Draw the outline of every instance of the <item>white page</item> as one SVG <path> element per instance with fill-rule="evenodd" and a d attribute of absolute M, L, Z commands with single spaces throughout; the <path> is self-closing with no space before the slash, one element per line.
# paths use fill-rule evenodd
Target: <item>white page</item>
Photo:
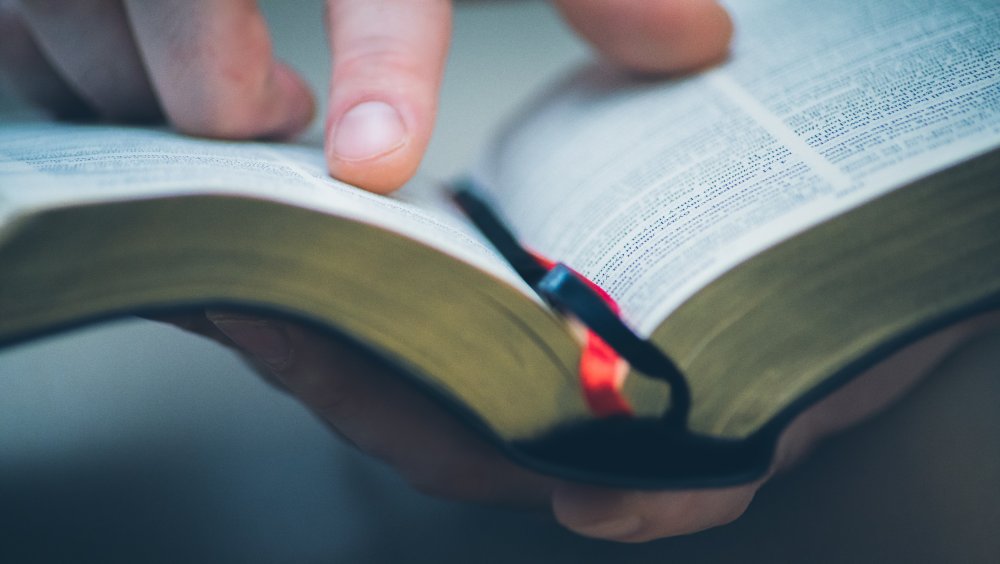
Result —
<path fill-rule="evenodd" d="M 74 126 L 46 123 L 0 124 L 0 221 L 28 210 L 47 206 L 189 194 L 232 194 L 283 202 L 380 226 L 432 246 L 478 267 L 533 295 L 494 250 L 484 245 L 479 234 L 446 200 L 437 184 L 426 180 L 413 181 L 391 199 L 360 190 L 329 177 L 321 149 L 304 146 L 220 141 L 190 138 L 163 130 L 105 126 Z"/>
<path fill-rule="evenodd" d="M 564 261 L 606 288 L 621 304 L 626 317 L 640 333 L 648 334 L 688 297 L 733 266 L 781 240 L 912 180 L 1000 145 L 1000 3 L 995 0 L 859 2 L 849 1 L 754 0 L 732 5 L 738 32 L 729 62 L 700 76 L 664 82 L 632 80 L 608 68 L 589 68 L 556 89 L 500 138 L 474 175 L 525 242 L 554 259 Z"/>

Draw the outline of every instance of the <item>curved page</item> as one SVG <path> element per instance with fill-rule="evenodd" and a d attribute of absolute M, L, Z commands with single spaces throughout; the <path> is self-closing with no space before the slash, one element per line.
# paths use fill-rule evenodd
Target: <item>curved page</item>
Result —
<path fill-rule="evenodd" d="M 564 261 L 596 282 L 616 298 L 638 332 L 648 335 L 678 306 L 721 274 L 774 244 L 915 180 L 1000 146 L 1000 4 L 992 0 L 883 2 L 763 0 L 732 4 L 737 34 L 729 61 L 705 74 L 663 82 L 635 80 L 606 67 L 587 68 L 553 89 L 507 131 L 484 158 L 475 175 L 525 241 L 549 257 Z"/>
<path fill-rule="evenodd" d="M 527 296 L 534 296 L 499 256 L 483 243 L 480 236 L 448 202 L 438 185 L 425 179 L 412 182 L 392 198 L 375 195 L 329 177 L 321 149 L 302 146 L 195 139 L 164 130 L 106 126 L 86 126 L 46 123 L 25 123 L 0 126 L 0 223 L 32 210 L 55 206 L 63 207 L 87 203 L 158 198 L 187 195 L 233 195 L 280 202 L 370 224 L 404 235 L 473 265 L 522 290 Z"/>

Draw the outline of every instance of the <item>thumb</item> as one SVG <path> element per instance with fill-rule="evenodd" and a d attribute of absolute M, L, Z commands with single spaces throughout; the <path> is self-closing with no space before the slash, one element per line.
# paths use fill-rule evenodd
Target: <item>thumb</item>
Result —
<path fill-rule="evenodd" d="M 635 71 L 656 73 L 689 71 L 718 61 L 725 56 L 732 33 L 732 24 L 727 12 L 716 0 L 552 0 L 570 25 L 604 55 L 614 61 Z"/>
<path fill-rule="evenodd" d="M 431 494 L 454 498 L 540 507 L 549 497 L 553 481 L 516 466 L 406 381 L 379 357 L 367 354 L 343 340 L 328 337 L 292 323 L 228 312 L 208 311 L 207 316 L 219 334 L 266 368 L 279 385 L 303 403 L 342 437 L 364 452 L 389 464 L 416 488 Z"/>
<path fill-rule="evenodd" d="M 379 193 L 387 193 L 401 186 L 414 174 L 430 140 L 437 107 L 437 101 L 450 35 L 450 3 L 446 0 L 328 0 L 328 25 L 334 62 L 326 128 L 326 152 L 328 165 L 333 177 Z"/>

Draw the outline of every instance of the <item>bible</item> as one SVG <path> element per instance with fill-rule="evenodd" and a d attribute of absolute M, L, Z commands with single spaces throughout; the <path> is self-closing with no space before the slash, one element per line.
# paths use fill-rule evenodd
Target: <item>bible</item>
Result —
<path fill-rule="evenodd" d="M 716 486 L 750 481 L 767 473 L 778 436 L 794 417 L 886 356 L 943 327 L 1000 305 L 1000 18 L 994 1 L 803 4 L 772 0 L 732 7 L 739 32 L 728 61 L 700 74 L 655 81 L 628 76 L 598 63 L 579 70 L 551 87 L 508 123 L 464 178 L 448 182 L 419 178 L 388 199 L 328 178 L 321 149 L 293 144 L 240 143 L 188 138 L 157 128 L 27 122 L 0 125 L 0 346 L 116 316 L 213 307 L 282 316 L 345 339 L 374 354 L 514 460 L 543 473 L 597 483 L 635 487 Z"/>

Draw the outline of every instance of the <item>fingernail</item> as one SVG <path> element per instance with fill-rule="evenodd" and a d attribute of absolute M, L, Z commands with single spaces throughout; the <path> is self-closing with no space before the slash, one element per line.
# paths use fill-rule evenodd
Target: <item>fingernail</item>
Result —
<path fill-rule="evenodd" d="M 577 532 L 583 535 L 598 538 L 612 540 L 627 540 L 638 532 L 642 526 L 642 521 L 640 517 L 636 515 L 631 515 L 620 518 L 586 525 L 577 525 L 573 527 Z"/>
<path fill-rule="evenodd" d="M 332 133 L 332 151 L 338 159 L 354 161 L 369 159 L 390 152 L 405 143 L 406 129 L 397 110 L 388 104 L 380 101 L 370 101 L 358 104 L 343 115 Z"/>
<path fill-rule="evenodd" d="M 254 318 L 229 316 L 231 315 L 219 316 L 208 315 L 210 319 L 218 329 L 248 354 L 272 368 L 281 369 L 287 366 L 291 361 L 293 352 L 285 332 L 271 322 Z"/>

